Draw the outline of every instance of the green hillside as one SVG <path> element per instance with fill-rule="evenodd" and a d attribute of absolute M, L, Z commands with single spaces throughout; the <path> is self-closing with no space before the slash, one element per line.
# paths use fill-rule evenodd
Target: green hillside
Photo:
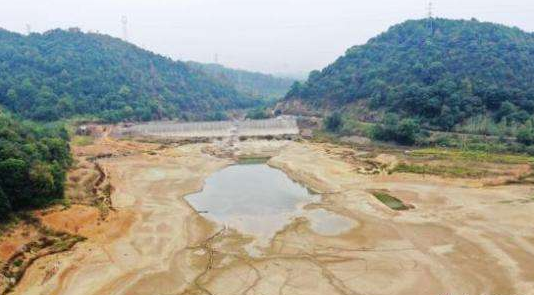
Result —
<path fill-rule="evenodd" d="M 89 33 L 83 33 L 76 29 L 62 30 L 57 29 L 41 34 L 32 34 L 27 36 L 0 30 L 0 103 L 10 110 L 27 118 L 48 121 L 80 115 L 91 115 L 111 121 L 128 120 L 145 120 L 176 117 L 201 117 L 214 112 L 228 109 L 249 107 L 256 104 L 252 98 L 239 92 L 231 86 L 217 81 L 181 62 L 157 55 L 115 38 L 105 35 Z"/>
<path fill-rule="evenodd" d="M 189 65 L 204 72 L 213 78 L 223 83 L 234 87 L 244 94 L 258 98 L 264 101 L 271 101 L 283 98 L 295 81 L 294 79 L 276 77 L 272 75 L 255 72 L 246 71 L 227 68 L 221 65 L 215 64 L 205 64 L 194 62 L 188 62 Z"/>
<path fill-rule="evenodd" d="M 343 110 L 350 105 L 381 113 L 394 112 L 402 118 L 411 118 L 430 128 L 448 130 L 481 117 L 506 124 L 523 124 L 530 119 L 534 111 L 534 35 L 515 28 L 472 20 L 433 19 L 431 27 L 429 19 L 408 21 L 392 27 L 386 32 L 368 41 L 365 45 L 355 46 L 347 50 L 346 54 L 321 71 L 315 71 L 310 74 L 308 81 L 302 84 L 295 84 L 287 95 L 285 100 L 300 100 L 313 108 L 332 110 Z"/>

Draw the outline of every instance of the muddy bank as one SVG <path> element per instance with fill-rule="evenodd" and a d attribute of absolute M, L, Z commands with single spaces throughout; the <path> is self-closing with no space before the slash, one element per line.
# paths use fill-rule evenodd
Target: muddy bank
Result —
<path fill-rule="evenodd" d="M 114 188 L 111 199 L 117 212 L 112 214 L 112 221 L 102 225 L 99 230 L 85 230 L 90 239 L 75 246 L 72 251 L 39 259 L 29 269 L 13 294 L 230 294 L 465 294 L 534 294 L 534 235 L 531 225 L 534 203 L 517 203 L 512 200 L 528 199 L 533 192 L 533 186 L 521 185 L 480 188 L 434 178 L 423 179 L 412 176 L 362 174 L 354 162 L 348 162 L 322 145 L 284 141 L 251 141 L 236 144 L 236 154 L 250 156 L 270 156 L 269 165 L 283 170 L 293 179 L 322 194 L 321 201 L 305 208 L 327 210 L 351 221 L 351 226 L 334 234 L 326 234 L 313 225 L 312 217 L 297 217 L 273 236 L 269 244 L 252 256 L 246 248 L 255 238 L 210 222 L 193 210 L 183 197 L 202 188 L 204 180 L 214 172 L 230 164 L 230 160 L 216 157 L 218 147 L 211 144 L 194 144 L 99 160 Z M 385 191 L 402 201 L 414 205 L 415 209 L 402 212 L 391 210 L 368 192 L 374 190 Z M 136 144 L 121 141 L 116 148 L 126 151 Z"/>
<path fill-rule="evenodd" d="M 202 180 L 214 171 L 226 165 L 227 161 L 203 155 L 198 148 L 188 151 L 170 151 L 168 156 L 152 156 L 144 154 L 107 159 L 99 161 L 111 178 L 115 189 L 111 199 L 118 212 L 98 230 L 84 233 L 91 237 L 88 241 L 77 246 L 70 252 L 55 256 L 49 256 L 36 262 L 17 287 L 14 294 L 134 294 L 132 290 L 159 290 L 163 293 L 179 291 L 187 287 L 188 280 L 203 270 L 194 268 L 188 269 L 186 261 L 196 258 L 194 253 L 186 248 L 202 242 L 215 230 L 213 226 L 200 218 L 180 197 L 198 190 L 202 187 Z M 174 274 L 184 271 L 183 279 L 175 280 Z M 154 282 L 151 278 L 155 278 L 161 289 L 151 287 Z M 55 275 L 45 279 L 52 268 Z M 204 256 L 199 256 L 199 265 Z M 182 154 L 191 154 L 183 158 Z"/>

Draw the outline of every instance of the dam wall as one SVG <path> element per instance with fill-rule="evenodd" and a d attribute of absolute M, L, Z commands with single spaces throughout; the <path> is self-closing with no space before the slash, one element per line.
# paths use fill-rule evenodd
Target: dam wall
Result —
<path fill-rule="evenodd" d="M 299 129 L 295 118 L 288 116 L 276 117 L 278 118 L 259 120 L 229 121 L 209 122 L 189 122 L 163 121 L 151 122 L 120 127 L 114 131 L 114 135 L 119 136 L 131 136 L 171 138 L 208 138 L 231 137 L 257 137 L 272 136 L 295 135 L 299 135 Z"/>

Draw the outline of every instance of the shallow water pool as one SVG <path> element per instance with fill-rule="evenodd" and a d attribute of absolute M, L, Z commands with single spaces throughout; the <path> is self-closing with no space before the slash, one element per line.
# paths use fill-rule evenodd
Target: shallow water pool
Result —
<path fill-rule="evenodd" d="M 312 193 L 305 187 L 289 178 L 285 173 L 280 170 L 272 168 L 265 164 L 232 165 L 211 175 L 206 181 L 202 191 L 185 197 L 186 199 L 197 211 L 202 212 L 204 216 L 224 226 L 236 229 L 242 233 L 255 236 L 262 245 L 292 221 L 294 217 L 303 216 L 310 220 L 312 229 L 323 235 L 336 235 L 351 228 L 351 220 L 334 214 L 322 209 L 312 210 L 303 210 L 304 206 L 311 203 L 320 201 L 320 196 Z"/>

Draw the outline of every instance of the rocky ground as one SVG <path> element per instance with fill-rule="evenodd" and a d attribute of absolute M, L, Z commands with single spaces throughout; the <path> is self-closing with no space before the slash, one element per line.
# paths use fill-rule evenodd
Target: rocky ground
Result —
<path fill-rule="evenodd" d="M 273 237 L 269 245 L 252 257 L 246 249 L 254 238 L 210 222 L 195 211 L 182 197 L 202 188 L 203 182 L 210 174 L 235 162 L 217 144 L 201 143 L 178 146 L 119 141 L 104 138 L 88 146 L 76 149 L 77 157 L 95 157 L 110 185 L 110 211 L 103 217 L 99 208 L 81 204 L 46 214 L 40 219 L 46 226 L 88 238 L 66 251 L 41 257 L 31 264 L 12 293 L 44 295 L 149 294 L 278 294 L 296 295 L 329 294 L 477 294 L 523 295 L 534 294 L 534 232 L 532 225 L 534 186 L 528 184 L 496 185 L 480 179 L 457 179 L 401 173 L 388 174 L 387 170 L 399 161 L 391 155 L 370 156 L 356 150 L 325 144 L 285 141 L 248 141 L 237 143 L 231 153 L 240 156 L 271 157 L 268 164 L 285 172 L 293 179 L 321 194 L 323 200 L 308 207 L 324 209 L 353 220 L 354 228 L 338 235 L 322 235 L 314 231 L 307 218 L 296 218 Z M 371 192 L 380 190 L 414 207 L 406 211 L 394 211 L 377 200 Z"/>

